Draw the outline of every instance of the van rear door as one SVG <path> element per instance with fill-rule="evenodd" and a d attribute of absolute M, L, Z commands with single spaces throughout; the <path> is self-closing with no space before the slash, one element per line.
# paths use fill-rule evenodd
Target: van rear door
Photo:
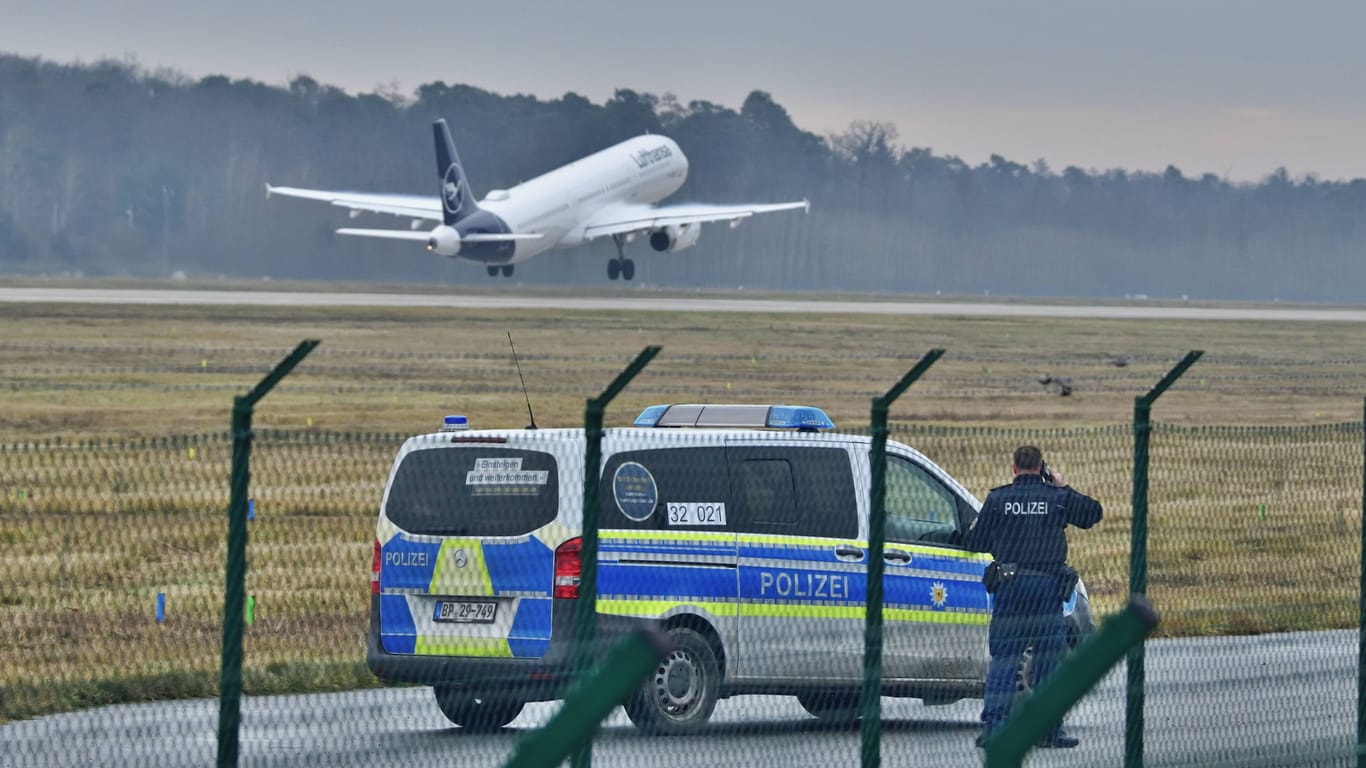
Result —
<path fill-rule="evenodd" d="M 555 457 L 549 452 L 512 448 L 499 444 L 458 444 L 433 436 L 411 440 L 392 474 L 382 505 L 377 534 L 379 546 L 380 640 L 387 653 L 471 657 L 542 657 L 550 641 L 554 542 L 545 541 L 540 534 L 555 521 L 559 503 L 559 472 Z"/>

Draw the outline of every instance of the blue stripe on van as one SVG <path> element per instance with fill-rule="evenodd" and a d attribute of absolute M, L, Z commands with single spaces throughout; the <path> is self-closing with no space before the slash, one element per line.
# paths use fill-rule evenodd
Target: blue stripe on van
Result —
<path fill-rule="evenodd" d="M 663 554 L 672 555 L 681 554 L 707 556 L 734 556 L 736 548 L 733 542 L 719 544 L 682 542 L 677 544 L 624 544 L 617 541 L 612 541 L 603 545 L 602 551 L 607 552 L 648 555 L 653 554 Z"/>
<path fill-rule="evenodd" d="M 600 595 L 627 595 L 644 599 L 673 597 L 734 600 L 737 591 L 736 572 L 733 567 L 699 567 L 676 563 L 654 565 L 646 564 L 619 564 L 604 562 L 599 566 L 598 591 Z"/>
<path fill-rule="evenodd" d="M 930 555 L 917 552 L 912 554 L 912 562 L 915 567 L 960 575 L 968 575 L 980 578 L 988 561 L 979 559 L 971 559 Z"/>
<path fill-rule="evenodd" d="M 385 651 L 397 654 L 411 654 L 415 653 L 416 629 L 405 595 L 380 595 L 380 626 L 381 640 Z"/>
<path fill-rule="evenodd" d="M 750 544 L 742 541 L 739 546 L 739 555 L 743 558 L 761 559 L 769 561 L 784 560 L 826 562 L 831 562 L 834 558 L 834 552 L 835 546 L 827 544 L 823 545 L 785 545 L 765 543 L 756 543 Z"/>
<path fill-rule="evenodd" d="M 886 579 L 884 601 L 886 605 L 905 606 L 933 610 L 943 610 L 947 609 L 985 611 L 989 608 L 986 592 L 980 582 L 943 579 L 922 575 L 911 575 Z M 941 585 L 945 599 L 942 606 L 934 604 L 934 587 L 937 583 Z"/>
<path fill-rule="evenodd" d="M 548 598 L 542 599 L 522 597 L 519 601 L 518 607 L 507 640 L 513 656 L 538 658 L 544 655 L 548 647 L 551 630 L 552 600 Z"/>
<path fill-rule="evenodd" d="M 412 541 L 400 534 L 392 538 L 382 546 L 380 579 L 381 589 L 419 589 L 425 592 L 430 587 L 441 546 L 440 542 Z"/>
<path fill-rule="evenodd" d="M 550 547 L 535 537 L 529 537 L 524 540 L 512 543 L 483 542 L 482 549 L 492 588 L 495 593 L 516 592 L 549 594 L 553 583 L 553 553 Z M 545 628 L 546 637 L 549 632 L 549 621 L 547 617 Z"/>
<path fill-rule="evenodd" d="M 544 656 L 549 646 L 549 638 L 525 638 L 509 637 L 507 641 L 513 656 L 519 658 L 540 658 Z"/>

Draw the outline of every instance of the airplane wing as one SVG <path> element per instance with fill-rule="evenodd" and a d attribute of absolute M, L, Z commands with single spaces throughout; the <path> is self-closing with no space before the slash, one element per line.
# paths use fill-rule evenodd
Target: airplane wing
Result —
<path fill-rule="evenodd" d="M 758 214 L 801 208 L 810 211 L 809 201 L 805 200 L 798 202 L 752 205 L 679 204 L 666 206 L 630 205 L 610 206 L 595 216 L 585 225 L 584 239 L 652 230 L 671 225 L 678 226 L 686 224 L 725 221 L 735 223 Z"/>
<path fill-rule="evenodd" d="M 405 240 L 427 242 L 432 236 L 432 232 L 425 231 L 378 229 L 342 228 L 335 230 L 337 234 L 342 235 Z M 460 235 L 459 240 L 465 243 L 500 242 L 540 239 L 544 235 L 539 233 L 470 233 Z"/>
<path fill-rule="evenodd" d="M 267 193 L 322 201 L 357 212 L 385 213 L 408 218 L 443 221 L 440 199 L 419 196 L 388 194 L 373 194 L 279 187 L 267 185 Z M 340 235 L 427 242 L 433 235 L 429 230 L 409 230 L 342 228 L 335 230 Z M 503 242 L 543 238 L 543 233 L 470 233 L 459 236 L 462 243 Z"/>
<path fill-rule="evenodd" d="M 356 192 L 316 190 L 287 187 L 277 187 L 266 184 L 267 196 L 274 194 L 321 201 L 356 212 L 369 212 L 389 214 L 409 218 L 442 221 L 442 202 L 437 197 L 391 194 L 373 194 Z"/>

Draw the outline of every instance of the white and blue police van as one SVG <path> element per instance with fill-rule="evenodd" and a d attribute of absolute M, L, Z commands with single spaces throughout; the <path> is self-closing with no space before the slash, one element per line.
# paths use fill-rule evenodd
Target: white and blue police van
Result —
<path fill-rule="evenodd" d="M 656 623 L 673 647 L 624 707 L 641 730 L 664 734 L 692 732 L 705 724 L 719 699 L 745 694 L 793 695 L 814 717 L 856 719 L 862 676 L 869 524 L 869 436 L 836 433 L 825 412 L 808 406 L 684 404 L 649 406 L 630 427 L 604 429 L 600 482 L 597 635 L 602 649 L 644 620 Z M 576 610 L 580 600 L 584 438 L 583 429 L 472 430 L 462 417 L 449 417 L 442 431 L 410 438 L 400 447 L 383 493 L 374 542 L 367 664 L 381 680 L 432 685 L 438 706 L 450 721 L 468 728 L 499 728 L 515 719 L 527 702 L 562 698 L 573 673 Z M 982 695 L 988 662 L 987 629 L 992 603 L 980 580 L 989 556 L 968 551 L 960 544 L 981 503 L 939 466 L 909 446 L 887 441 L 883 694 L 941 704 Z M 1091 611 L 1083 584 L 1064 608 L 1073 640 L 1092 631 Z"/>

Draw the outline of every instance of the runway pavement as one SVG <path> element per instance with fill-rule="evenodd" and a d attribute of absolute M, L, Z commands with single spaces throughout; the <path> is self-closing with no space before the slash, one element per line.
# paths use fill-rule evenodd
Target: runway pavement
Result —
<path fill-rule="evenodd" d="M 553 310 L 782 313 L 1116 319 L 1332 322 L 1366 323 L 1366 309 L 1347 308 L 1157 305 L 1140 303 L 1110 304 L 1071 304 L 910 300 L 905 301 L 833 299 L 651 296 L 636 292 L 615 296 L 591 296 L 490 294 L 194 290 L 180 289 L 19 288 L 0 288 L 0 303 L 128 304 L 189 306 L 230 305 L 321 307 L 404 307 Z"/>

